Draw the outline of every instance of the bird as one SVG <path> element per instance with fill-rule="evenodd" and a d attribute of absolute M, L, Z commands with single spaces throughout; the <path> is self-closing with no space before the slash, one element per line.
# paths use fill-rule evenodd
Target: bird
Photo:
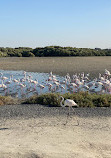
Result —
<path fill-rule="evenodd" d="M 106 68 L 105 70 L 105 75 L 106 75 L 110 76 L 111 74 Z"/>
<path fill-rule="evenodd" d="M 49 74 L 50 78 L 52 75 L 52 70 Z"/>
<path fill-rule="evenodd" d="M 62 85 L 59 85 L 60 89 L 61 87 L 61 92 L 64 91 L 62 90 L 66 88 Z"/>
<path fill-rule="evenodd" d="M 61 102 L 60 103 L 61 107 L 63 107 L 68 106 L 69 108 L 68 115 L 67 116 L 66 123 L 63 125 L 66 125 L 68 121 L 68 117 L 70 113 L 70 109 L 71 107 L 73 111 L 75 112 L 73 108 L 72 107 L 74 106 L 75 107 L 79 107 L 77 103 L 74 103 L 76 102 L 70 99 L 66 99 L 65 102 L 64 99 L 61 95 L 60 98 L 62 98 Z M 79 125 L 78 119 L 77 121 L 77 125 Z M 64 104 L 62 104 L 62 103 L 64 100 Z"/>
<path fill-rule="evenodd" d="M 5 93 L 6 96 L 6 94 L 7 86 L 3 83 L 3 79 L 2 82 L 2 84 L 0 84 L 0 88 L 2 88 Z"/>
<path fill-rule="evenodd" d="M 38 86 L 40 89 L 40 95 L 42 90 L 43 89 L 46 87 L 44 85 L 40 84 L 38 84 Z"/>
<path fill-rule="evenodd" d="M 21 83 L 19 85 L 21 88 L 21 95 L 22 97 L 24 93 L 23 92 L 23 88 L 25 88 L 27 86 Z"/>
<path fill-rule="evenodd" d="M 73 93 L 76 92 L 77 85 L 74 83 L 70 83 L 70 86 L 74 87 L 73 88 Z"/>
<path fill-rule="evenodd" d="M 53 85 L 50 83 L 46 83 L 46 86 L 48 86 L 48 89 L 50 92 Z"/>

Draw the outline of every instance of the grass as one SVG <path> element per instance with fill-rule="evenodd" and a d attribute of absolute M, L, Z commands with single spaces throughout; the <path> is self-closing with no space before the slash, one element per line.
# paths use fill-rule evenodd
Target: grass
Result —
<path fill-rule="evenodd" d="M 104 69 L 108 69 L 111 73 L 111 57 L 107 57 L 103 56 L 105 57 L 40 57 L 30 58 L 26 57 L 26 58 L 21 57 L 23 58 L 12 57 L 0 58 L 0 69 L 7 70 L 22 70 L 32 72 L 45 72 L 50 73 L 48 72 L 53 71 L 54 74 L 57 74 L 63 76 L 67 74 L 65 73 L 70 73 L 68 74 L 72 75 L 75 73 L 84 72 L 88 73 L 89 72 L 92 77 L 98 77 L 98 73 L 104 73 Z"/>
<path fill-rule="evenodd" d="M 68 93 L 61 95 L 66 99 L 71 99 L 75 101 L 79 106 L 80 107 L 111 107 L 111 95 L 105 94 L 99 95 L 101 94 L 91 94 L 87 92 L 79 92 L 81 93 L 76 93 L 72 94 Z M 56 93 L 49 93 L 40 95 L 36 96 L 33 96 L 24 101 L 23 103 L 28 104 L 39 104 L 51 106 L 60 106 L 60 100 L 59 98 L 60 94 Z"/>

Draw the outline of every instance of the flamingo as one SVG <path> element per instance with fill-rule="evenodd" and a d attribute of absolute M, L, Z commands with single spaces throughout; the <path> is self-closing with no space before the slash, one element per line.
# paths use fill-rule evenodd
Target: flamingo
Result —
<path fill-rule="evenodd" d="M 65 90 L 65 87 L 61 85 L 58 86 L 61 88 L 61 93 L 63 90 L 64 88 Z"/>
<path fill-rule="evenodd" d="M 21 83 L 19 85 L 21 88 L 21 94 L 23 97 L 23 88 L 25 88 L 27 86 Z"/>
<path fill-rule="evenodd" d="M 48 89 L 50 92 L 53 85 L 50 83 L 46 83 L 46 86 L 48 86 Z"/>
<path fill-rule="evenodd" d="M 8 78 L 4 76 L 2 76 L 1 79 L 3 80 L 7 80 Z"/>
<path fill-rule="evenodd" d="M 7 91 L 9 94 L 9 86 L 11 83 L 11 81 L 7 81 L 6 80 L 5 85 L 7 85 Z"/>
<path fill-rule="evenodd" d="M 52 79 L 56 78 L 56 76 L 52 74 L 52 70 L 49 74 L 49 77 L 53 78 Z"/>
<path fill-rule="evenodd" d="M 41 84 L 39 84 L 38 87 L 40 87 L 40 92 L 41 94 L 41 90 L 45 88 L 45 86 Z"/>
<path fill-rule="evenodd" d="M 36 85 L 38 84 L 38 80 L 29 80 L 29 82 L 34 84 L 34 90 L 36 90 Z"/>
<path fill-rule="evenodd" d="M 89 86 L 88 85 L 84 85 L 80 88 L 84 90 L 84 91 L 88 91 L 89 90 Z"/>
<path fill-rule="evenodd" d="M 61 102 L 60 103 L 61 107 L 63 107 L 68 106 L 69 108 L 69 109 L 66 122 L 64 125 L 66 125 L 68 120 L 68 117 L 70 113 L 70 108 L 72 108 L 73 111 L 75 112 L 73 108 L 72 107 L 74 106 L 75 107 L 80 107 L 76 104 L 78 103 L 74 103 L 76 102 L 70 99 L 66 99 L 65 102 L 64 99 L 61 95 L 60 98 L 62 98 Z M 78 125 L 79 125 L 78 119 L 77 121 Z M 64 104 L 62 104 L 62 103 L 64 100 Z"/>
<path fill-rule="evenodd" d="M 52 75 L 52 70 L 49 74 L 50 78 Z"/>
<path fill-rule="evenodd" d="M 24 77 L 25 81 L 26 79 L 26 71 L 23 71 Z"/>
<path fill-rule="evenodd" d="M 73 88 L 73 93 L 76 92 L 77 85 L 74 83 L 70 83 L 70 86 L 74 87 Z M 75 88 L 75 92 L 74 90 Z"/>
<path fill-rule="evenodd" d="M 59 83 L 61 84 L 65 84 L 65 92 L 66 94 L 66 89 L 67 79 L 65 79 Z"/>
<path fill-rule="evenodd" d="M 65 78 L 68 82 L 69 84 L 71 80 L 71 79 L 69 74 L 67 72 L 67 76 L 66 74 Z"/>
<path fill-rule="evenodd" d="M 105 74 L 106 76 L 110 76 L 111 74 L 106 68 L 105 70 Z"/>
<path fill-rule="evenodd" d="M 0 88 L 3 88 L 3 91 L 5 91 L 5 96 L 6 94 L 7 86 L 3 83 L 3 79 L 2 81 L 2 84 L 0 84 Z"/>
<path fill-rule="evenodd" d="M 12 79 L 12 81 L 15 83 L 16 87 L 18 83 L 19 85 L 20 81 L 16 79 L 13 79 L 13 75 L 11 75 Z"/>
<path fill-rule="evenodd" d="M 50 77 L 45 81 L 52 81 L 52 77 Z"/>
<path fill-rule="evenodd" d="M 52 84 L 54 84 L 58 87 L 60 84 L 60 83 L 56 81 Z"/>

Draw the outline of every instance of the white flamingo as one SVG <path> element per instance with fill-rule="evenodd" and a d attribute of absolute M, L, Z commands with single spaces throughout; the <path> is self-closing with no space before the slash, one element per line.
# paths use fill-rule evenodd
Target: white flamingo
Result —
<path fill-rule="evenodd" d="M 23 87 L 24 88 L 27 86 L 21 83 L 19 85 L 21 88 L 21 95 L 23 96 L 24 95 L 23 91 Z"/>
<path fill-rule="evenodd" d="M 48 89 L 50 92 L 53 85 L 50 83 L 49 84 L 47 80 L 46 86 L 48 86 Z"/>
<path fill-rule="evenodd" d="M 64 91 L 62 90 L 66 88 L 62 85 L 59 85 L 60 89 L 61 87 L 61 92 Z"/>
<path fill-rule="evenodd" d="M 76 107 L 80 107 L 76 104 L 78 103 L 76 103 L 72 100 L 70 99 L 66 99 L 65 102 L 64 99 L 61 95 L 60 99 L 61 97 L 62 99 L 60 103 L 61 107 L 63 107 L 68 106 L 69 108 L 69 109 L 66 122 L 64 125 L 66 125 L 68 120 L 68 117 L 70 113 L 70 109 L 71 107 L 73 111 L 75 112 L 73 108 L 72 108 L 73 106 Z M 77 121 L 78 125 L 79 125 L 78 119 Z M 62 103 L 64 101 L 64 103 L 63 105 Z"/>
<path fill-rule="evenodd" d="M 44 89 L 45 87 L 45 86 L 41 84 L 38 84 L 38 86 L 40 89 L 40 95 L 42 92 L 41 93 L 42 89 Z"/>
<path fill-rule="evenodd" d="M 6 94 L 7 86 L 3 83 L 3 79 L 2 82 L 2 84 L 0 84 L 0 88 L 2 88 L 5 93 L 6 96 Z"/>
<path fill-rule="evenodd" d="M 70 83 L 70 86 L 74 87 L 73 88 L 73 93 L 76 92 L 77 85 L 74 83 Z"/>
<path fill-rule="evenodd" d="M 65 92 L 66 94 L 66 89 L 67 79 L 65 79 L 59 83 L 61 84 L 65 84 Z"/>
<path fill-rule="evenodd" d="M 38 84 L 38 80 L 29 80 L 29 82 L 34 84 L 34 90 L 36 90 L 36 85 Z M 31 86 L 31 85 L 30 84 L 30 86 Z"/>
<path fill-rule="evenodd" d="M 105 71 L 105 75 L 110 76 L 111 74 L 106 68 Z"/>

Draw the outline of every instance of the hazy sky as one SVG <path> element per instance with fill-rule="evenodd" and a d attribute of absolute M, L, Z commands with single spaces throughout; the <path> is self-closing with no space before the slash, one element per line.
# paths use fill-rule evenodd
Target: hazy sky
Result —
<path fill-rule="evenodd" d="M 51 45 L 67 46 L 78 47 L 84 47 L 93 48 L 97 47 L 106 48 L 111 48 L 111 0 L 0 0 L 0 46 L 7 47 L 19 47 L 17 46 L 34 47 L 32 48 Z"/>

